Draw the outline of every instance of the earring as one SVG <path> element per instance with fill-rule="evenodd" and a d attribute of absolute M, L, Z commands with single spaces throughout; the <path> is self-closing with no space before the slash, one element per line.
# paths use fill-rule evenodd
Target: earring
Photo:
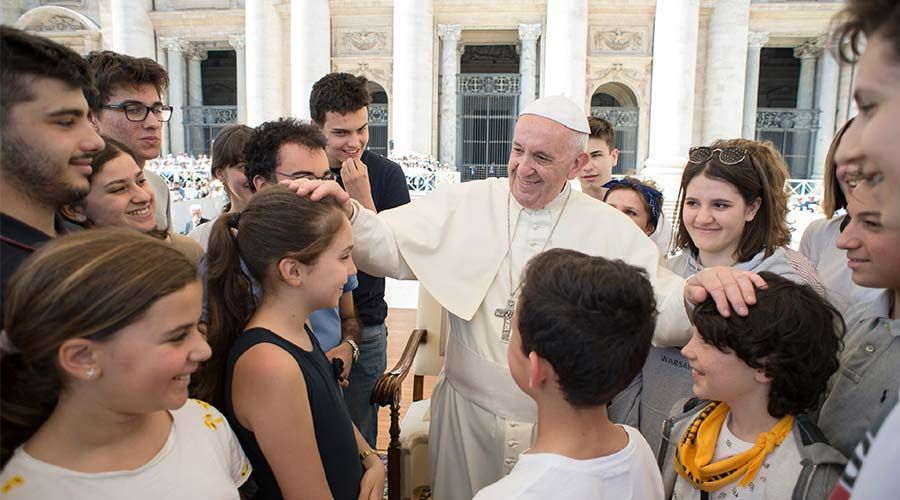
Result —
<path fill-rule="evenodd" d="M 88 379 L 93 379 L 96 374 L 96 372 L 95 368 L 92 367 L 87 370 L 86 375 Z"/>

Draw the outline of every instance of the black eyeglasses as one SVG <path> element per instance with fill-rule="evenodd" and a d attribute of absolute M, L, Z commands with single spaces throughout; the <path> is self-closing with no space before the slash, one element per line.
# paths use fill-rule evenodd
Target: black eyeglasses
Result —
<path fill-rule="evenodd" d="M 293 181 L 302 179 L 313 180 L 319 180 L 323 181 L 334 180 L 335 178 L 334 174 L 330 171 L 329 171 L 321 176 L 317 176 L 309 172 L 299 172 L 291 174 L 288 174 L 281 172 L 276 171 L 276 174 L 280 175 L 284 177 Z"/>
<path fill-rule="evenodd" d="M 104 105 L 100 108 L 118 110 L 124 112 L 127 120 L 135 122 L 141 122 L 146 119 L 151 111 L 157 119 L 162 122 L 166 122 L 170 120 L 173 110 L 172 106 L 158 104 L 153 106 L 147 106 L 141 103 L 135 102 L 130 102 L 111 105 Z"/>
<path fill-rule="evenodd" d="M 744 148 L 737 147 L 715 148 L 715 149 L 704 146 L 699 147 L 694 147 L 689 150 L 689 155 L 688 159 L 689 163 L 697 164 L 705 162 L 712 158 L 714 154 L 718 153 L 719 161 L 725 165 L 734 165 L 743 161 L 748 156 L 748 151 Z"/>

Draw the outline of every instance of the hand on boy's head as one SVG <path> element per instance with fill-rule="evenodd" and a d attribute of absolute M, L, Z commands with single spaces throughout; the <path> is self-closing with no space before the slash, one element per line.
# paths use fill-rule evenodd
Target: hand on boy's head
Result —
<path fill-rule="evenodd" d="M 692 276 L 686 281 L 684 289 L 684 297 L 690 303 L 696 305 L 704 301 L 711 296 L 715 302 L 719 313 L 724 317 L 729 317 L 732 309 L 740 316 L 745 316 L 749 313 L 748 306 L 756 303 L 755 289 L 768 286 L 758 274 L 729 267 L 720 266 L 708 268 Z"/>
<path fill-rule="evenodd" d="M 314 201 L 318 201 L 330 196 L 334 198 L 343 205 L 348 214 L 351 213 L 350 202 L 350 196 L 336 181 L 330 180 L 326 181 L 320 180 L 298 179 L 289 181 L 286 180 L 279 182 L 285 185 L 299 196 L 307 196 Z"/>

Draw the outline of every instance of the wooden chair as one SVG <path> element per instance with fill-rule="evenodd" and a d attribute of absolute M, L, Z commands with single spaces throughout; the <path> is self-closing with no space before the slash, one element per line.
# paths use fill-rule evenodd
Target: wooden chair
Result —
<path fill-rule="evenodd" d="M 388 500 L 417 498 L 425 491 L 430 491 L 430 478 L 428 448 L 428 427 L 430 420 L 430 400 L 423 400 L 424 376 L 438 376 L 443 367 L 449 325 L 448 314 L 420 284 L 417 310 L 416 327 L 412 332 L 398 363 L 381 377 L 373 389 L 372 402 L 381 406 L 389 406 L 391 422 L 389 431 L 390 439 L 388 450 Z M 413 374 L 413 400 L 401 423 L 399 416 L 402 383 L 411 370 Z"/>

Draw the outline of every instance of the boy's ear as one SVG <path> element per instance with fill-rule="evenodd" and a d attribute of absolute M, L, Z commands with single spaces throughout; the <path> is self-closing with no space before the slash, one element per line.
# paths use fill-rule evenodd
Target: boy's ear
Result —
<path fill-rule="evenodd" d="M 555 375 L 551 365 L 547 360 L 542 358 L 534 351 L 533 351 L 528 354 L 529 368 L 529 388 L 533 389 L 537 389 L 548 380 L 555 380 Z"/>
<path fill-rule="evenodd" d="M 769 384 L 773 382 L 773 378 L 767 374 L 763 368 L 760 368 L 755 370 L 754 380 L 758 383 L 763 384 Z"/>

